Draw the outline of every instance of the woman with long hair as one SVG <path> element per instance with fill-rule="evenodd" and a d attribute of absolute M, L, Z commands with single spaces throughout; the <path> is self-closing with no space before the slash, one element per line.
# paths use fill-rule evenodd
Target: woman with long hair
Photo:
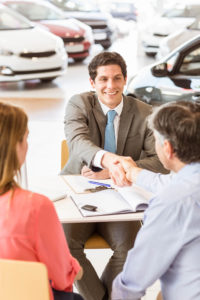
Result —
<path fill-rule="evenodd" d="M 20 175 L 20 169 L 25 160 L 28 146 L 27 142 L 28 132 L 28 120 L 27 116 L 23 110 L 17 107 L 0 103 L 0 258 L 17 260 L 43 262 L 46 265 L 51 286 L 50 293 L 51 300 L 69 300 L 82 299 L 82 297 L 72 292 L 72 285 L 75 280 L 79 280 L 82 276 L 82 269 L 76 259 L 70 254 L 63 230 L 58 218 L 52 202 L 45 196 L 22 189 L 17 182 L 16 178 Z"/>

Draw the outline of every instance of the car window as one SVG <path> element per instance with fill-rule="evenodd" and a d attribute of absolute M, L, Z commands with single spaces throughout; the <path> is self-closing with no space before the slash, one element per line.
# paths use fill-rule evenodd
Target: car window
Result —
<path fill-rule="evenodd" d="M 51 2 L 64 10 L 69 11 L 83 11 L 85 12 L 96 11 L 100 10 L 98 8 L 93 1 L 89 0 L 85 1 L 75 0 L 51 0 Z"/>
<path fill-rule="evenodd" d="M 200 75 L 200 47 L 197 48 L 189 53 L 184 57 L 181 65 L 179 71 L 179 73 L 189 75 Z"/>
<path fill-rule="evenodd" d="M 181 17 L 185 17 L 186 15 L 185 9 L 183 8 L 175 8 L 168 10 L 161 16 L 169 18 Z"/>
<path fill-rule="evenodd" d="M 200 30 L 200 20 L 197 20 L 189 26 L 188 29 L 193 30 Z"/>
<path fill-rule="evenodd" d="M 11 13 L 8 12 L 3 10 L 0 10 L 0 30 L 8 30 L 23 29 L 27 29 L 32 27 L 28 21 L 26 22 L 24 18 L 17 17 Z"/>
<path fill-rule="evenodd" d="M 55 11 L 47 7 L 32 3 L 27 3 L 23 2 L 25 3 L 8 3 L 8 6 L 13 9 L 18 11 L 18 12 L 22 14 L 30 20 L 34 21 L 43 20 L 53 20 L 62 19 L 63 17 L 63 16 Z"/>
<path fill-rule="evenodd" d="M 110 7 L 110 11 L 112 12 L 127 13 L 132 12 L 134 11 L 133 7 L 134 8 L 132 4 L 130 3 L 125 3 L 121 2 L 121 3 L 116 2 L 114 3 L 115 2 L 111 3 Z"/>
<path fill-rule="evenodd" d="M 171 9 L 166 10 L 163 14 L 162 16 L 165 17 L 169 18 L 182 17 L 195 17 L 200 16 L 200 4 L 197 4 L 199 5 L 185 6 L 185 7 L 181 5 Z"/>
<path fill-rule="evenodd" d="M 187 9 L 187 13 L 188 17 L 195 17 L 200 15 L 200 4 L 198 5 L 188 6 Z"/>
<path fill-rule="evenodd" d="M 167 68 L 168 72 L 171 72 L 173 69 L 176 62 L 176 60 L 179 54 L 179 52 L 177 52 L 169 58 L 168 59 L 166 62 L 167 64 Z"/>

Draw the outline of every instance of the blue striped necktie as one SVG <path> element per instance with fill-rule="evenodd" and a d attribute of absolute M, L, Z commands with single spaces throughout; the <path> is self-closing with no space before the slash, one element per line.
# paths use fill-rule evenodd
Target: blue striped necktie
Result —
<path fill-rule="evenodd" d="M 104 149 L 107 151 L 114 153 L 116 153 L 116 143 L 115 136 L 114 123 L 114 119 L 116 115 L 117 114 L 115 110 L 109 110 L 107 114 L 107 122 L 105 130 L 105 138 Z"/>

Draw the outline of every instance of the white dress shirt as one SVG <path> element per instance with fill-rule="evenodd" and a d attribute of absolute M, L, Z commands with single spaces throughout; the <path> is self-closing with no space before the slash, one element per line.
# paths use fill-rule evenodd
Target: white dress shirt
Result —
<path fill-rule="evenodd" d="M 123 107 L 123 97 L 122 100 L 118 106 L 117 106 L 113 109 L 112 110 L 115 110 L 117 114 L 116 115 L 114 119 L 114 124 L 115 136 L 116 146 L 117 144 L 118 134 L 120 121 L 120 117 Z M 108 151 L 102 150 L 101 150 L 96 153 L 96 154 L 93 161 L 93 166 L 97 167 L 102 168 L 101 162 L 103 155 Z M 103 111 L 104 114 L 106 115 L 109 110 L 111 110 L 111 109 L 104 104 L 99 100 L 99 102 Z"/>

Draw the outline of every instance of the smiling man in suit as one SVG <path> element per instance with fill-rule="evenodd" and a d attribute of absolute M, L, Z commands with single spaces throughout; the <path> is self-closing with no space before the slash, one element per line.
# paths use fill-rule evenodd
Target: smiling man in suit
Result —
<path fill-rule="evenodd" d="M 132 97 L 124 96 L 123 93 L 127 78 L 127 73 L 126 64 L 123 58 L 117 52 L 102 52 L 93 58 L 88 67 L 91 86 L 95 91 L 75 95 L 70 99 L 66 108 L 65 117 L 65 132 L 66 138 L 69 148 L 70 156 L 68 161 L 61 174 L 81 174 L 89 178 L 96 179 L 104 179 L 109 178 L 109 173 L 108 168 L 116 158 L 116 154 L 131 157 L 137 166 L 156 172 L 165 172 L 156 154 L 154 146 L 154 138 L 152 132 L 147 126 L 146 118 L 151 112 L 152 107 Z M 83 267 L 84 273 L 82 280 L 76 283 L 81 295 L 88 300 L 96 300 L 109 299 L 111 291 L 112 282 L 115 277 L 122 269 L 127 255 L 127 251 L 133 246 L 136 235 L 140 227 L 139 222 L 108 222 L 104 223 L 93 223 L 65 225 L 65 231 L 71 252 L 79 261 Z M 114 252 L 107 265 L 100 280 L 93 267 L 83 252 L 85 242 L 96 230 L 108 243 Z M 129 184 L 123 171 L 118 164 L 115 170 L 126 184 Z"/>

